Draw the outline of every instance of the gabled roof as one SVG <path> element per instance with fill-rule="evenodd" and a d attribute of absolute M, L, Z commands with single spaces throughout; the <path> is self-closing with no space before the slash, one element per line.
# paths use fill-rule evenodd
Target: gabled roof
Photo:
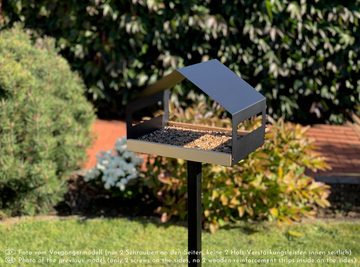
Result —
<path fill-rule="evenodd" d="M 168 89 L 181 82 L 182 80 L 187 79 L 212 99 L 217 102 L 226 110 L 233 115 L 248 108 L 256 103 L 265 100 L 265 97 L 258 92 L 251 86 L 228 68 L 217 60 L 216 59 L 178 69 L 151 85 L 143 91 L 141 95 L 150 95 L 157 92 Z"/>

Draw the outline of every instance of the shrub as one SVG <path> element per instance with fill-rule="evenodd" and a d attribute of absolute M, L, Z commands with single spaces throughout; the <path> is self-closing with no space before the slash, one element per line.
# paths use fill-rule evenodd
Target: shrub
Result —
<path fill-rule="evenodd" d="M 307 139 L 304 134 L 307 129 L 297 125 L 293 125 L 280 120 L 269 127 L 263 147 L 250 154 L 245 160 L 231 168 L 212 165 L 203 165 L 202 199 L 203 209 L 203 225 L 212 232 L 230 222 L 236 222 L 243 219 L 250 220 L 275 220 L 281 222 L 288 222 L 315 215 L 317 207 L 325 207 L 329 205 L 327 198 L 329 194 L 329 188 L 325 184 L 317 182 L 305 174 L 305 169 L 317 170 L 326 168 L 324 161 L 313 153 L 312 141 Z M 161 214 L 162 220 L 167 221 L 173 216 L 183 219 L 187 216 L 186 203 L 186 165 L 184 160 L 166 159 L 159 157 L 147 163 L 147 169 L 145 182 L 153 191 L 153 196 L 157 198 L 159 206 L 156 212 Z"/>
<path fill-rule="evenodd" d="M 95 115 L 91 106 L 83 95 L 85 88 L 79 77 L 71 72 L 67 62 L 56 54 L 53 42 L 49 39 L 44 39 L 42 43 L 43 48 L 35 47 L 28 36 L 18 26 L 12 29 L 0 32 L 0 209 L 8 215 L 31 214 L 46 211 L 61 198 L 63 187 L 63 178 L 76 169 L 85 157 L 85 148 L 90 144 L 89 129 Z"/>
<path fill-rule="evenodd" d="M 273 117 L 284 116 L 288 119 L 304 123 L 321 122 L 341 122 L 359 105 L 360 83 L 358 78 L 360 73 L 360 56 L 358 42 L 360 35 L 359 18 L 359 1 L 334 1 L 330 2 L 316 1 L 248 1 L 238 0 L 226 3 L 219 1 L 90 1 L 86 2 L 53 0 L 54 1 L 14 0 L 3 6 L 3 20 L 10 24 L 21 19 L 26 26 L 55 37 L 60 51 L 82 75 L 89 89 L 88 94 L 99 108 L 102 114 L 118 112 L 128 100 L 136 93 L 136 89 L 152 82 L 171 69 L 195 63 L 211 58 L 218 58 L 224 63 L 265 94 L 268 102 L 269 112 Z"/>
<path fill-rule="evenodd" d="M 89 182 L 98 187 L 102 187 L 107 190 L 113 193 L 113 195 L 121 195 L 129 198 L 134 197 L 130 186 L 136 184 L 136 179 L 140 177 L 140 173 L 138 169 L 142 163 L 142 159 L 138 157 L 133 153 L 127 150 L 126 142 L 126 138 L 121 139 L 118 139 L 113 150 L 102 152 L 97 156 L 97 163 L 96 167 L 87 172 L 84 178 L 85 182 Z"/>

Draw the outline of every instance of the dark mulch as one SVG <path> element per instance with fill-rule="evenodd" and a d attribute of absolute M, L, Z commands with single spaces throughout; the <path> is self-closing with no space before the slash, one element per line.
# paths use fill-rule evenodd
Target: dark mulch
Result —
<path fill-rule="evenodd" d="M 137 202 L 121 199 L 107 194 L 105 190 L 103 191 L 87 183 L 78 175 L 73 175 L 68 181 L 68 190 L 63 201 L 56 206 L 56 210 L 59 216 L 78 215 L 89 217 L 115 217 L 122 216 L 131 217 L 144 216 L 154 218 L 154 211 L 156 208 L 156 203 L 142 200 Z M 331 192 L 329 199 L 332 207 L 320 210 L 318 218 L 360 219 L 360 185 L 336 184 L 338 185 L 331 185 Z"/>
<path fill-rule="evenodd" d="M 331 204 L 330 208 L 320 210 L 319 217 L 324 218 L 355 218 L 360 219 L 360 184 L 331 184 L 331 193 L 329 197 L 329 200 Z"/>
<path fill-rule="evenodd" d="M 91 185 L 83 180 L 82 176 L 78 175 L 72 175 L 68 181 L 68 190 L 64 197 L 64 200 L 58 204 L 55 208 L 59 216 L 78 215 L 88 217 L 115 217 L 124 216 L 128 217 L 147 216 L 153 216 L 153 212 L 156 208 L 154 203 L 143 200 L 136 202 L 110 195 L 105 191 Z"/>

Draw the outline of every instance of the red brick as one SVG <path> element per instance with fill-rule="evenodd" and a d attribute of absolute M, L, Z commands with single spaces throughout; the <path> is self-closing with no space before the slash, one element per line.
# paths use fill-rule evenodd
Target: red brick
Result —
<path fill-rule="evenodd" d="M 95 166 L 96 162 L 96 156 L 100 151 L 104 151 L 109 150 L 113 148 L 117 139 L 126 136 L 126 126 L 124 122 L 120 121 L 112 121 L 96 120 L 92 128 L 92 130 L 96 138 L 93 143 L 93 145 L 89 148 L 87 152 L 88 158 L 86 162 L 83 167 L 86 169 L 89 169 Z"/>

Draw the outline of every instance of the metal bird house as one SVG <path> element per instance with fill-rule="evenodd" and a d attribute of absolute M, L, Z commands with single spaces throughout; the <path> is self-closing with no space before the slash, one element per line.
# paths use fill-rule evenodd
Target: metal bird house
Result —
<path fill-rule="evenodd" d="M 127 106 L 127 142 L 129 150 L 136 152 L 157 155 L 174 158 L 178 158 L 191 161 L 231 166 L 237 163 L 248 154 L 263 144 L 265 131 L 266 109 L 266 98 L 258 92 L 246 82 L 217 60 L 212 60 L 178 69 L 151 85 L 141 93 L 139 98 Z M 232 128 L 223 128 L 169 121 L 169 97 L 171 88 L 186 79 L 195 86 L 224 108 L 230 115 L 232 123 Z M 133 118 L 134 113 L 147 107 L 160 102 L 163 108 L 163 114 L 136 124 Z M 238 125 L 244 121 L 261 113 L 261 126 L 250 132 L 238 131 Z M 205 138 L 208 142 L 202 142 Z"/>

